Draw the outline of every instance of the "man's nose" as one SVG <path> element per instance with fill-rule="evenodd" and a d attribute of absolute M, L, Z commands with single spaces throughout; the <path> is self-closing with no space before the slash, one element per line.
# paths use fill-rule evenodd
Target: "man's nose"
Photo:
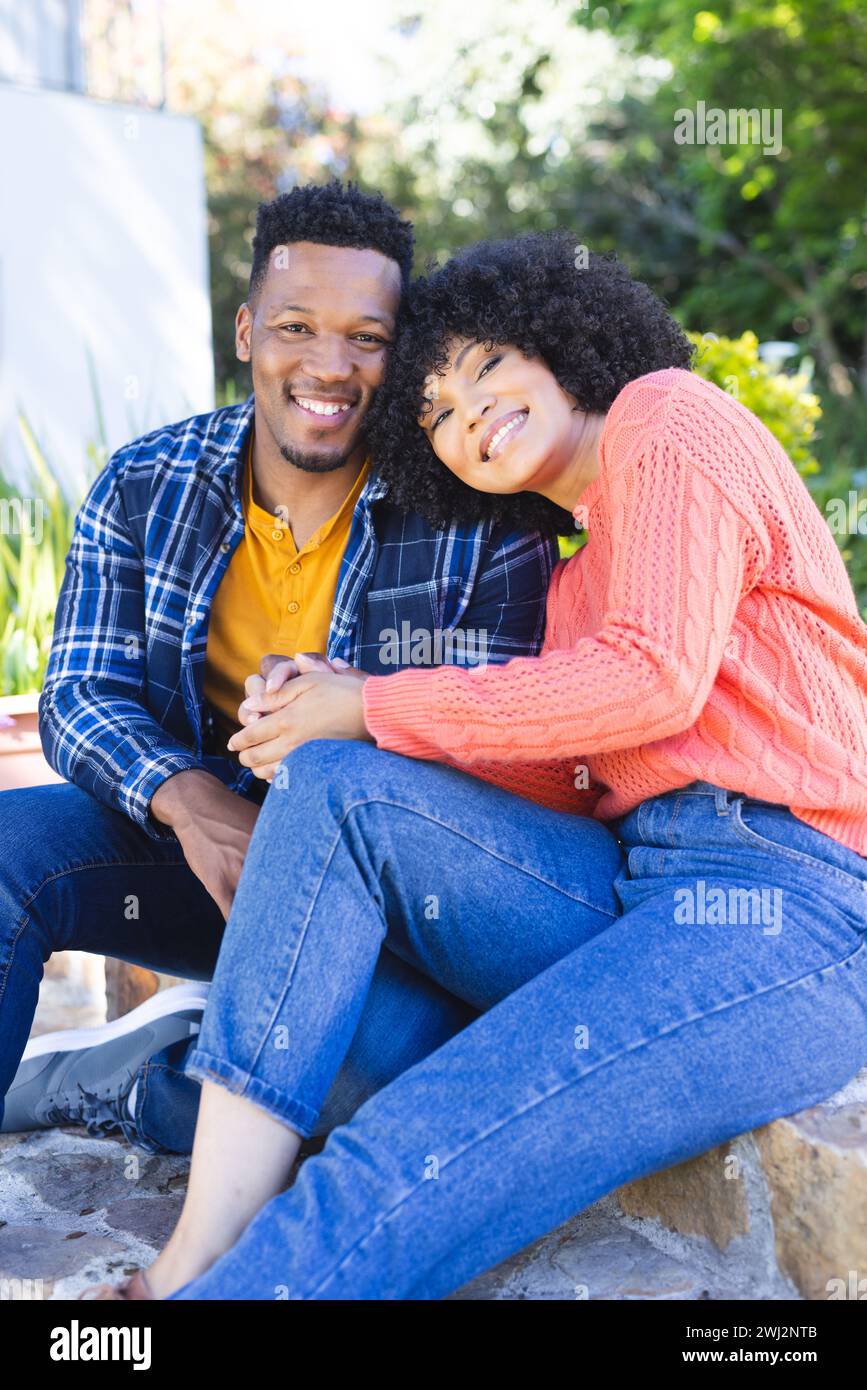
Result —
<path fill-rule="evenodd" d="M 344 340 L 338 337 L 326 337 L 321 335 L 310 343 L 301 369 L 321 381 L 345 381 L 352 375 L 353 367 L 349 346 Z"/>

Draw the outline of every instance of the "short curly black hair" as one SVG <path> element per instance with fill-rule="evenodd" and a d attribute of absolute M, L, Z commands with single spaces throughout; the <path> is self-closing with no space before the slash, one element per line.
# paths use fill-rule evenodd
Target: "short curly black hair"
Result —
<path fill-rule="evenodd" d="M 660 299 L 645 285 L 635 280 L 613 254 L 586 253 L 570 232 L 556 231 L 476 244 L 414 282 L 404 299 L 385 377 L 369 416 L 368 436 L 372 457 L 396 505 L 420 513 L 433 525 L 471 524 L 487 519 L 519 528 L 574 534 L 574 518 L 550 501 L 528 492 L 507 496 L 486 495 L 471 488 L 444 468 L 417 422 L 423 406 L 423 383 L 430 373 L 446 369 L 450 339 L 464 337 L 493 345 L 510 343 L 529 356 L 541 356 L 560 384 L 586 411 L 605 413 L 623 387 L 643 374 L 669 367 L 690 368 L 693 354 L 691 343 Z"/>
<path fill-rule="evenodd" d="M 297 187 L 258 206 L 248 297 L 255 297 L 267 270 L 270 255 L 276 246 L 304 241 L 333 246 L 375 250 L 395 261 L 400 269 L 403 288 L 408 286 L 413 262 L 414 246 L 412 224 L 401 219 L 399 212 L 378 193 L 365 193 L 355 184 L 335 179 L 321 185 L 310 184 Z"/>

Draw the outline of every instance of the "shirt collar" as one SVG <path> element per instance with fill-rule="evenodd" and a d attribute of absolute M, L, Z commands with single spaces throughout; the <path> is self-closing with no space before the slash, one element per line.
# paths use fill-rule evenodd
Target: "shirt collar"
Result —
<path fill-rule="evenodd" d="M 388 490 L 386 483 L 376 470 L 375 464 L 371 462 L 370 471 L 364 488 L 359 499 L 359 505 L 368 505 L 385 497 Z"/>
<path fill-rule="evenodd" d="M 218 427 L 210 431 L 197 463 L 197 474 L 210 487 L 215 487 L 229 495 L 233 499 L 240 515 L 241 507 L 243 470 L 249 433 L 253 423 L 255 404 L 255 398 L 252 393 L 241 405 L 229 408 L 225 413 L 218 411 L 214 415 L 223 414 L 223 420 Z"/>

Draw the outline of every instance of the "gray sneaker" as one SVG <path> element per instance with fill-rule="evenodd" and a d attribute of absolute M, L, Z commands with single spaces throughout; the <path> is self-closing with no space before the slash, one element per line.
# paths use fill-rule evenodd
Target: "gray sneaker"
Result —
<path fill-rule="evenodd" d="M 122 1017 L 104 1025 L 80 1030 L 64 1030 L 38 1036 L 29 1042 L 5 1100 L 5 1112 L 0 1132 L 21 1132 L 68 1124 L 84 1124 L 90 1134 L 101 1135 L 120 1129 L 128 1140 L 135 1142 L 135 1128 L 126 1103 L 140 1066 L 151 1056 L 175 1042 L 198 1034 L 209 988 L 205 983 L 189 983 L 161 991 Z"/>

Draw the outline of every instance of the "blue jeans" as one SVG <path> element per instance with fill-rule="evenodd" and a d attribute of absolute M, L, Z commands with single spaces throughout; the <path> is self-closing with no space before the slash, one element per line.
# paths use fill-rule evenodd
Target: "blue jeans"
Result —
<path fill-rule="evenodd" d="M 552 812 L 451 769 L 409 760 L 360 743 L 314 742 L 287 758 L 288 790 L 272 784 L 255 830 L 224 939 L 203 1024 L 187 1069 L 247 1097 L 304 1136 L 310 1134 L 361 1015 L 382 944 L 483 1013 L 438 1048 L 375 1093 L 302 1166 L 292 1187 L 271 1200 L 211 1270 L 172 1295 L 184 1299 L 433 1299 L 446 1295 L 622 1184 L 692 1157 L 749 1129 L 828 1098 L 867 1063 L 867 860 L 800 821 L 786 809 L 702 783 L 646 801 L 614 825 Z"/>
<path fill-rule="evenodd" d="M 131 820 L 70 783 L 0 792 L 0 1123 L 3 1115 L 3 1098 L 15 1074 L 31 1028 L 45 961 L 55 951 L 74 949 L 108 955 L 182 977 L 209 981 L 214 971 L 225 924 L 217 906 L 185 862 L 178 841 L 153 841 Z M 318 1138 L 349 1117 L 367 1097 L 475 1019 L 477 1011 L 389 952 L 383 951 L 354 1037 L 324 1105 L 315 1133 Z M 185 1073 L 192 1042 L 180 1042 L 149 1058 L 139 1071 L 135 1119 L 127 1128 L 127 1137 L 150 1152 L 191 1152 L 201 1085 Z"/>

